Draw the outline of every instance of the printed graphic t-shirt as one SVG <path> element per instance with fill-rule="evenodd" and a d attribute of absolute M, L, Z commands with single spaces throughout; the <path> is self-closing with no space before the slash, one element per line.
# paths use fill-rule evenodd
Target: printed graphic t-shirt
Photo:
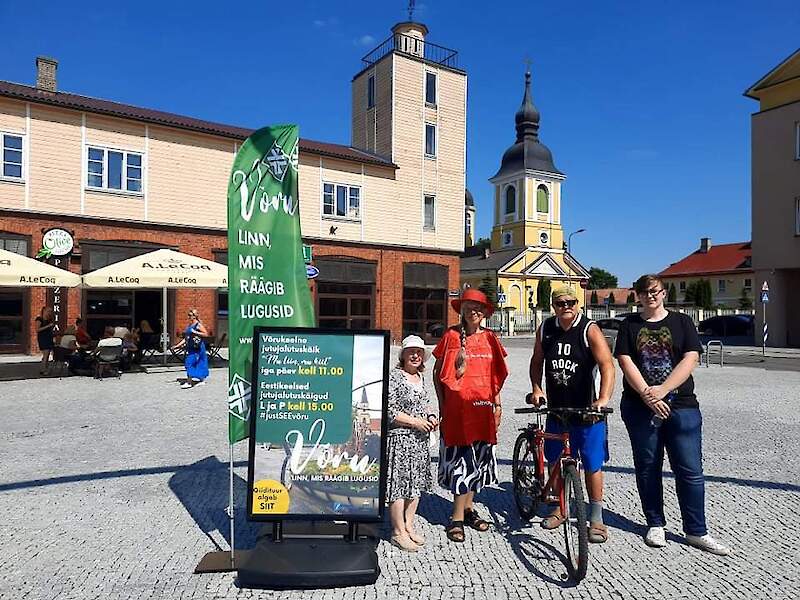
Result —
<path fill-rule="evenodd" d="M 506 352 L 493 332 L 482 330 L 466 337 L 465 346 L 467 360 L 465 374 L 460 378 L 456 378 L 455 359 L 461 348 L 459 328 L 450 328 L 433 351 L 433 355 L 442 362 L 439 376 L 442 384 L 444 396 L 443 400 L 441 432 L 446 446 L 465 446 L 481 440 L 496 445 L 496 434 L 493 405 L 494 398 L 500 391 L 508 373 L 505 361 Z"/>
<path fill-rule="evenodd" d="M 615 356 L 627 355 L 632 359 L 648 385 L 660 385 L 665 381 L 686 353 L 692 351 L 702 353 L 702 347 L 695 327 L 690 317 L 681 313 L 668 311 L 667 317 L 657 322 L 647 322 L 638 314 L 631 315 L 622 322 L 616 341 Z M 677 408 L 699 407 L 694 390 L 694 379 L 690 376 L 678 389 L 672 399 L 672 407 Z M 639 394 L 624 379 L 622 402 L 642 402 Z"/>

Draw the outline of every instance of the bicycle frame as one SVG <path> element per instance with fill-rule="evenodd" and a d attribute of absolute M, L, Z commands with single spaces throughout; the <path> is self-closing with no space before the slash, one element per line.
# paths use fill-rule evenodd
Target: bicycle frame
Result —
<path fill-rule="evenodd" d="M 541 422 L 541 415 L 537 414 L 537 425 L 531 424 L 524 430 L 531 433 L 533 437 L 532 443 L 535 454 L 536 466 L 536 473 L 540 474 L 541 495 L 539 499 L 543 502 L 558 501 L 560 510 L 564 515 L 566 500 L 564 496 L 563 475 L 563 468 L 568 463 L 575 464 L 580 473 L 580 459 L 572 455 L 568 430 L 558 434 L 545 432 Z M 562 450 L 557 459 L 550 466 L 547 479 L 544 482 L 545 465 L 544 444 L 545 440 L 561 441 Z M 554 494 L 557 486 L 559 490 L 558 495 Z"/>

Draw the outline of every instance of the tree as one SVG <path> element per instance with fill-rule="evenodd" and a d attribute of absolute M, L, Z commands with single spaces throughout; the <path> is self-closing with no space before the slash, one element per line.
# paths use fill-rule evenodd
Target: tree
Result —
<path fill-rule="evenodd" d="M 590 304 L 593 305 L 597 305 L 598 303 L 598 298 L 597 293 L 594 289 L 591 293 L 590 298 Z"/>
<path fill-rule="evenodd" d="M 743 288 L 741 296 L 739 299 L 739 308 L 744 310 L 748 310 L 753 308 L 753 302 L 749 296 L 746 288 Z"/>
<path fill-rule="evenodd" d="M 597 289 L 616 288 L 618 285 L 618 280 L 616 276 L 601 268 L 595 267 L 591 267 L 589 270 L 590 278 L 588 284 L 588 289 L 592 290 Z"/>
<path fill-rule="evenodd" d="M 631 291 L 628 296 L 627 299 L 627 304 L 632 305 L 636 303 L 635 295 L 633 291 Z"/>
<path fill-rule="evenodd" d="M 713 296 L 710 281 L 706 279 L 700 279 L 687 285 L 685 293 L 685 302 L 704 309 L 711 309 L 713 306 Z"/>
<path fill-rule="evenodd" d="M 537 286 L 537 308 L 544 310 L 549 309 L 551 301 L 550 297 L 551 291 L 551 284 L 549 279 L 540 279 Z"/>
<path fill-rule="evenodd" d="M 489 301 L 493 306 L 497 304 L 497 290 L 496 281 L 487 273 L 483 278 L 478 288 L 480 291 L 484 293 Z"/>
<path fill-rule="evenodd" d="M 667 304 L 677 304 L 677 291 L 675 287 L 674 283 L 670 283 L 668 290 L 667 297 Z"/>
<path fill-rule="evenodd" d="M 616 304 L 616 300 L 614 295 L 612 291 L 608 296 L 608 305 L 611 306 L 615 305 Z"/>
<path fill-rule="evenodd" d="M 474 246 L 486 248 L 490 247 L 491 241 L 487 238 L 481 237 L 475 242 Z"/>

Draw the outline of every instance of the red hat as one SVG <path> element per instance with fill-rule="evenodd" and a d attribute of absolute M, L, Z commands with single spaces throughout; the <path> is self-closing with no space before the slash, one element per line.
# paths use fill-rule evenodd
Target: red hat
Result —
<path fill-rule="evenodd" d="M 486 309 L 485 312 L 485 318 L 489 318 L 494 313 L 494 306 L 489 301 L 485 294 L 476 288 L 467 288 L 462 294 L 460 298 L 454 299 L 451 301 L 451 305 L 454 310 L 460 314 L 462 301 L 473 301 L 484 305 Z"/>

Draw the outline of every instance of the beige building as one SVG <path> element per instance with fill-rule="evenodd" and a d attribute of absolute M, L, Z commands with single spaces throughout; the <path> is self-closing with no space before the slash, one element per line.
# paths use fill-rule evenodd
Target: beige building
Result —
<path fill-rule="evenodd" d="M 500 306 L 519 314 L 530 314 L 532 305 L 537 303 L 537 288 L 542 279 L 550 280 L 552 288 L 564 283 L 574 289 L 576 298 L 583 304 L 584 296 L 582 289 L 588 281 L 589 273 L 568 251 L 562 224 L 562 199 L 561 186 L 566 177 L 554 164 L 551 151 L 540 141 L 538 135 L 540 115 L 533 103 L 530 87 L 531 74 L 526 72 L 523 101 L 515 116 L 516 140 L 504 153 L 499 170 L 490 180 L 494 187 L 494 224 L 489 248 L 469 247 L 461 261 L 461 284 L 479 288 L 487 280 L 494 286 L 505 300 L 500 302 Z"/>
<path fill-rule="evenodd" d="M 759 109 L 751 118 L 752 202 L 752 247 L 756 289 L 760 291 L 763 281 L 767 283 L 770 292 L 767 313 L 769 329 L 768 346 L 800 346 L 800 312 L 796 308 L 800 293 L 800 49 L 774 68 L 746 91 L 744 95 L 759 101 Z M 758 306 L 759 324 L 762 307 Z"/>
<path fill-rule="evenodd" d="M 758 299 L 757 292 L 754 299 L 754 271 L 752 265 L 751 242 L 743 242 L 713 245 L 710 238 L 701 238 L 699 246 L 695 251 L 658 273 L 667 287 L 675 286 L 675 299 L 677 304 L 687 303 L 686 292 L 691 285 L 700 280 L 708 280 L 711 287 L 713 305 L 717 307 L 751 309 Z"/>
<path fill-rule="evenodd" d="M 467 76 L 457 63 L 458 53 L 427 41 L 427 27 L 414 22 L 395 25 L 389 38 L 365 56 L 352 81 L 352 143 L 335 144 L 302 138 L 299 147 L 299 188 L 301 228 L 320 275 L 311 283 L 320 327 L 386 328 L 397 338 L 410 331 L 435 339 L 448 323 L 447 299 L 459 282 L 459 255 L 464 249 L 465 164 Z M 223 262 L 227 260 L 226 196 L 230 169 L 236 152 L 251 130 L 59 91 L 57 84 L 57 60 L 38 58 L 36 86 L 0 81 L 0 139 L 5 153 L 0 178 L 0 247 L 35 257 L 46 229 L 63 228 L 74 238 L 75 250 L 65 261 L 69 269 L 83 273 L 150 250 L 167 247 Z M 143 319 L 158 325 L 158 291 L 70 291 L 58 297 L 60 326 L 82 314 L 95 337 L 108 324 L 138 325 Z M 0 289 L 0 352 L 35 351 L 33 320 L 42 305 L 54 303 L 52 290 Z M 226 330 L 227 296 L 224 292 L 180 290 L 169 294 L 170 316 L 182 316 L 189 305 L 198 305 L 205 320 L 217 334 Z"/>

